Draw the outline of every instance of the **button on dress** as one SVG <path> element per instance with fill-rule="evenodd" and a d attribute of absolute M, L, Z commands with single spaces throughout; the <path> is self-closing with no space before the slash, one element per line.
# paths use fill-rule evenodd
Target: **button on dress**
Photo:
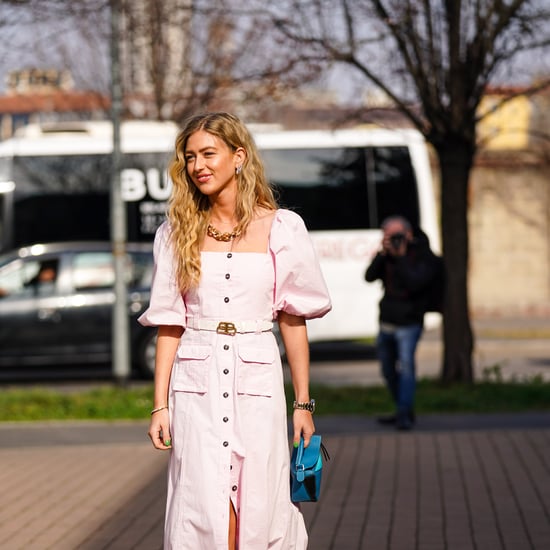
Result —
<path fill-rule="evenodd" d="M 210 550 L 227 548 L 230 498 L 238 516 L 238 546 L 240 550 L 306 550 L 307 535 L 302 514 L 290 500 L 289 479 L 289 452 L 283 374 L 277 343 L 272 331 L 218 335 L 215 331 L 185 328 L 178 347 L 170 381 L 169 399 L 172 445 L 169 468 L 164 548 L 176 550 Z M 281 311 L 311 319 L 325 315 L 331 308 L 329 295 L 305 225 L 299 215 L 287 210 L 278 210 L 273 219 L 267 253 L 201 252 L 201 284 L 182 296 L 177 287 L 167 222 L 158 229 L 154 244 L 155 266 L 149 309 L 138 320 L 145 325 L 174 325 L 186 327 L 190 318 L 236 323 L 243 321 L 271 321 Z"/>

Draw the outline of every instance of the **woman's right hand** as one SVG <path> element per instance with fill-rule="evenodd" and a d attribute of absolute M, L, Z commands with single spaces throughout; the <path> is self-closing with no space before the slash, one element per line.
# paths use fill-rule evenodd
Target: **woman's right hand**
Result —
<path fill-rule="evenodd" d="M 155 448 L 161 450 L 167 450 L 172 448 L 171 437 L 169 425 L 169 414 L 167 408 L 154 413 L 153 413 L 148 433 Z"/>

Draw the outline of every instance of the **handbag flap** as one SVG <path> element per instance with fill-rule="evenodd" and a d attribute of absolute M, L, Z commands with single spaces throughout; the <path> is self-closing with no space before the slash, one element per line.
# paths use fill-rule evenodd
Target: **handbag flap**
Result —
<path fill-rule="evenodd" d="M 315 467 L 320 458 L 321 442 L 321 435 L 312 435 L 307 449 L 303 447 L 303 439 L 301 439 L 299 448 L 296 453 L 296 459 L 292 467 L 303 466 L 304 469 L 310 469 Z"/>

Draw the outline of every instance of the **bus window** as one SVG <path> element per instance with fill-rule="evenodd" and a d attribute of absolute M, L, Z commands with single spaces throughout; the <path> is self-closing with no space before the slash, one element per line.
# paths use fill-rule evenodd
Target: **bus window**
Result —
<path fill-rule="evenodd" d="M 419 224 L 419 211 L 417 185 L 408 149 L 404 147 L 376 147 L 369 149 L 373 169 L 372 173 L 376 191 L 376 199 L 377 221 L 375 227 L 378 227 L 385 218 L 392 215 L 402 215 L 414 225 Z"/>
<path fill-rule="evenodd" d="M 67 193 L 105 190 L 109 183 L 110 157 L 106 155 L 51 155 L 47 156 L 18 156 L 13 158 L 13 178 L 17 183 L 19 192 L 62 192 Z"/>
<path fill-rule="evenodd" d="M 15 202 L 15 216 L 18 221 L 14 231 L 14 241 L 17 246 L 32 244 L 38 242 L 53 242 L 67 240 L 67 235 L 72 240 L 106 240 L 110 239 L 109 210 L 109 197 L 107 193 L 92 193 L 72 194 L 52 193 L 41 195 L 32 195 Z"/>
<path fill-rule="evenodd" d="M 33 156 L 21 155 L 4 158 L 4 164 L 17 183 L 15 195 L 11 199 L 10 205 L 3 206 L 0 198 L 0 250 L 34 243 L 70 240 L 108 240 L 110 236 L 110 156 L 106 154 L 42 154 Z M 163 175 L 168 156 L 166 152 L 147 152 L 140 153 L 125 153 L 122 158 L 123 172 L 132 172 L 133 181 L 126 180 L 126 187 L 122 186 L 123 196 L 126 206 L 127 235 L 129 241 L 152 241 L 157 227 L 165 220 L 166 200 L 170 193 L 169 185 Z M 133 196 L 129 199 L 123 195 L 125 190 Z M 2 168 L 0 162 L 0 178 Z"/>
<path fill-rule="evenodd" d="M 373 147 L 363 148 L 342 147 L 336 148 L 301 149 L 266 149 L 261 151 L 269 179 L 276 189 L 281 206 L 293 209 L 303 217 L 309 230 L 341 230 L 378 228 L 386 216 L 399 214 L 407 217 L 415 225 L 419 220 L 419 211 L 415 177 L 407 147 Z"/>
<path fill-rule="evenodd" d="M 319 149 L 262 150 L 261 154 L 265 162 L 268 178 L 276 189 L 281 206 L 291 208 L 301 215 L 310 230 L 356 229 L 369 227 L 364 150 L 359 148 L 317 148 Z"/>

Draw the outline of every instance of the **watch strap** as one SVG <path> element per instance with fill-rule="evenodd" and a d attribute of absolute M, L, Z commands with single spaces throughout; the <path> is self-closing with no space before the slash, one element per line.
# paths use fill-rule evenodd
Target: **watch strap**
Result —
<path fill-rule="evenodd" d="M 315 411 L 315 401 L 316 400 L 312 399 L 308 402 L 300 402 L 294 401 L 293 404 L 293 409 L 304 410 L 308 411 L 312 413 Z"/>

